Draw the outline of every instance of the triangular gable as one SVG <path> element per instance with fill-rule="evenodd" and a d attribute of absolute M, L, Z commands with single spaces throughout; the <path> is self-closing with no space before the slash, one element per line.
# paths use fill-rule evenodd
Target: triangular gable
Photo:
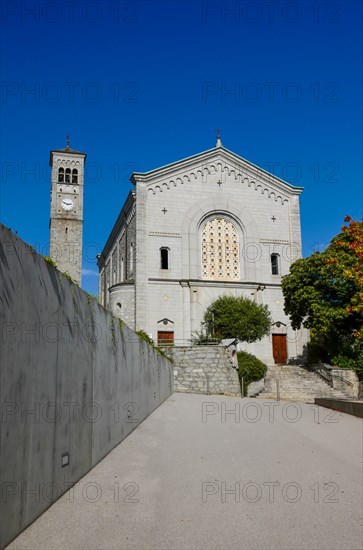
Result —
<path fill-rule="evenodd" d="M 161 167 L 148 172 L 142 173 L 134 172 L 131 177 L 131 181 L 135 184 L 139 182 L 144 184 L 148 187 L 153 186 L 162 190 L 163 187 L 169 189 L 183 182 L 183 180 L 188 181 L 202 177 L 206 177 L 211 174 L 220 174 L 222 178 L 227 175 L 234 176 L 237 182 L 247 182 L 249 186 L 259 187 L 266 186 L 265 188 L 270 194 L 271 188 L 284 194 L 292 195 L 299 195 L 303 189 L 302 187 L 296 187 L 290 184 L 223 147 L 218 147 Z"/>

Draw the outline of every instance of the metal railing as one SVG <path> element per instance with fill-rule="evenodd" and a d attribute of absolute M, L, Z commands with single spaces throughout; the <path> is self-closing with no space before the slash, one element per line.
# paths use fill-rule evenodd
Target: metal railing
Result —
<path fill-rule="evenodd" d="M 213 345 L 215 346 L 220 344 L 220 340 L 216 339 L 210 339 L 204 342 L 198 342 L 192 339 L 177 339 L 173 340 L 163 339 L 158 339 L 157 345 L 161 347 L 183 347 L 200 346 Z"/>
<path fill-rule="evenodd" d="M 346 384 L 350 386 L 354 386 L 354 384 L 336 372 L 337 369 L 328 364 L 322 363 L 315 364 L 309 365 L 309 369 L 316 373 L 326 380 L 329 384 L 329 385 L 333 386 L 333 378 L 337 378 L 342 381 Z M 332 371 L 335 371 L 333 376 Z"/>

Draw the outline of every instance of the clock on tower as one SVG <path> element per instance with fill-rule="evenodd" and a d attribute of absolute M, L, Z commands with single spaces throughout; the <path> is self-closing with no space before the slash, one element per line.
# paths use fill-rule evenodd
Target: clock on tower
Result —
<path fill-rule="evenodd" d="M 83 205 L 84 169 L 86 154 L 70 148 L 69 139 L 67 136 L 67 146 L 63 149 L 50 151 L 51 182 L 50 242 L 50 256 L 55 262 L 59 270 L 68 273 L 74 281 L 81 284 L 82 264 Z"/>

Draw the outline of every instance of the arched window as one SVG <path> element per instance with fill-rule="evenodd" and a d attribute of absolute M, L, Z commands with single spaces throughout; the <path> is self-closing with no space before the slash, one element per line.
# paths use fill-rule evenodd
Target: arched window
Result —
<path fill-rule="evenodd" d="M 65 172 L 65 181 L 66 183 L 70 183 L 71 177 L 71 169 L 69 168 L 67 168 Z"/>
<path fill-rule="evenodd" d="M 77 184 L 78 182 L 78 171 L 77 169 L 73 169 L 72 172 L 72 184 Z"/>
<path fill-rule="evenodd" d="M 64 168 L 60 167 L 58 171 L 58 182 L 60 183 L 64 183 Z"/>
<path fill-rule="evenodd" d="M 160 268 L 165 270 L 169 269 L 169 248 L 165 247 L 161 247 L 163 248 L 160 248 Z"/>
<path fill-rule="evenodd" d="M 279 255 L 275 253 L 271 254 L 271 271 L 272 275 L 278 275 L 279 273 Z"/>
<path fill-rule="evenodd" d="M 202 244 L 201 248 L 202 254 L 202 274 L 203 278 L 213 279 L 236 280 L 240 279 L 239 240 L 239 235 L 237 229 L 232 222 L 225 218 L 219 217 L 210 220 L 206 222 L 202 230 Z"/>
<path fill-rule="evenodd" d="M 120 282 L 123 282 L 125 277 L 124 268 L 124 258 L 125 257 L 121 256 L 120 267 Z"/>

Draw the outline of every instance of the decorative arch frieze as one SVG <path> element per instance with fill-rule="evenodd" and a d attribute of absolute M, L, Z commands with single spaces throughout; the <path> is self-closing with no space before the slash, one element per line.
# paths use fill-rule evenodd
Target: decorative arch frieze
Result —
<path fill-rule="evenodd" d="M 80 166 L 80 161 L 78 160 L 72 160 L 64 158 L 58 158 L 56 161 L 56 162 L 59 167 L 62 166 L 76 167 Z"/>
<path fill-rule="evenodd" d="M 147 186 L 150 193 L 152 195 L 181 186 L 199 179 L 205 181 L 205 177 L 215 174 L 219 174 L 225 177 L 233 178 L 235 183 L 243 185 L 283 205 L 290 203 L 288 197 L 281 194 L 277 194 L 274 189 L 261 182 L 255 180 L 255 178 L 247 174 L 237 167 L 231 166 L 226 163 L 219 161 L 211 164 L 195 167 L 189 171 L 182 174 L 176 177 L 175 176 L 168 179 L 163 178 Z"/>

